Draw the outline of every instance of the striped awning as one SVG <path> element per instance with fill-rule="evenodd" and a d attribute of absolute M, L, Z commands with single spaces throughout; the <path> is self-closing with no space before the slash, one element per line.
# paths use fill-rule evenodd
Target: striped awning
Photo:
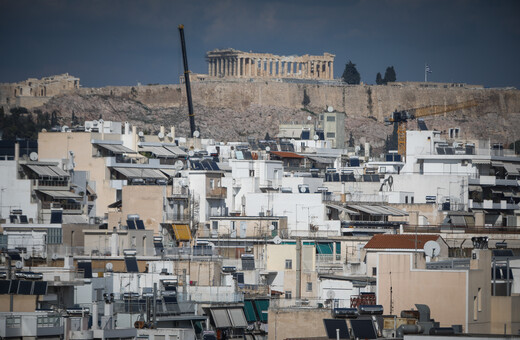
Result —
<path fill-rule="evenodd" d="M 52 197 L 55 199 L 80 199 L 81 197 L 82 196 L 76 194 L 69 191 L 55 190 L 38 190 L 39 192 Z"/>
<path fill-rule="evenodd" d="M 27 167 L 36 173 L 40 177 L 60 178 L 61 177 L 70 177 L 70 175 L 66 172 L 57 166 L 55 165 L 42 165 L 28 164 Z"/>
<path fill-rule="evenodd" d="M 119 144 L 106 144 L 96 143 L 96 145 L 108 150 L 115 154 L 135 154 L 138 153 L 131 149 Z"/>
<path fill-rule="evenodd" d="M 160 179 L 167 179 L 167 177 L 159 171 L 155 169 L 142 168 L 118 167 L 114 167 L 113 169 L 129 179 L 141 178 Z"/>
<path fill-rule="evenodd" d="M 143 147 L 139 147 L 139 152 L 148 152 L 154 155 L 159 158 L 175 158 L 179 157 L 177 155 L 166 148 L 161 146 L 145 146 Z"/>

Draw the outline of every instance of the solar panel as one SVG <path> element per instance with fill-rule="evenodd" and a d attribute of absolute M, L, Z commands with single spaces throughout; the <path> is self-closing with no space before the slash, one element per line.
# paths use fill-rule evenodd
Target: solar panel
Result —
<path fill-rule="evenodd" d="M 31 281 L 27 281 L 21 280 L 23 281 L 19 281 L 18 291 L 17 293 L 21 295 L 31 295 L 32 293 L 32 286 L 33 282 Z"/>
<path fill-rule="evenodd" d="M 351 319 L 350 322 L 352 329 L 355 338 L 370 339 L 377 339 L 377 336 L 374 325 L 372 321 L 373 320 L 365 319 Z"/>
<path fill-rule="evenodd" d="M 308 130 L 303 130 L 301 133 L 301 139 L 304 140 L 309 140 L 310 138 L 310 131 Z"/>
<path fill-rule="evenodd" d="M 427 127 L 426 124 L 423 119 L 418 119 L 417 122 L 419 130 L 424 131 L 429 129 Z"/>
<path fill-rule="evenodd" d="M 327 337 L 330 339 L 337 339 L 337 330 L 339 330 L 339 338 L 342 339 L 350 339 L 350 337 L 348 329 L 346 322 L 346 320 L 342 319 L 323 319 L 324 325 L 327 333 Z"/>
<path fill-rule="evenodd" d="M 21 260 L 21 258 L 19 252 L 15 251 L 13 252 L 8 252 L 8 256 L 9 256 L 11 260 L 17 261 Z"/>
<path fill-rule="evenodd" d="M 204 170 L 212 170 L 211 166 L 210 165 L 208 160 L 204 160 L 199 164 L 201 164 Z"/>
<path fill-rule="evenodd" d="M 244 273 L 242 272 L 235 272 L 234 274 L 233 272 L 233 276 L 237 281 L 237 283 L 242 284 L 244 284 Z"/>
<path fill-rule="evenodd" d="M 9 290 L 9 294 L 17 294 L 18 290 L 19 282 L 21 281 L 17 280 L 11 280 L 11 284 Z"/>
<path fill-rule="evenodd" d="M 137 229 L 141 230 L 145 230 L 144 222 L 141 220 L 136 220 Z"/>
<path fill-rule="evenodd" d="M 26 215 L 20 215 L 20 223 L 26 224 L 28 223 L 28 219 Z"/>
<path fill-rule="evenodd" d="M 0 295 L 3 294 L 7 294 L 9 293 L 9 289 L 11 282 L 11 280 L 0 280 Z"/>
<path fill-rule="evenodd" d="M 339 182 L 340 180 L 340 175 L 338 173 L 334 173 L 333 176 L 333 181 L 335 182 Z"/>
<path fill-rule="evenodd" d="M 137 229 L 136 226 L 135 221 L 133 220 L 127 220 L 127 226 L 129 230 L 133 230 Z"/>
<path fill-rule="evenodd" d="M 445 150 L 443 149 L 445 148 L 437 147 L 436 150 L 437 150 L 437 154 L 441 155 L 442 154 L 446 154 Z"/>
<path fill-rule="evenodd" d="M 218 171 L 219 170 L 220 170 L 216 162 L 215 161 L 211 161 L 210 163 L 212 170 Z"/>
<path fill-rule="evenodd" d="M 492 251 L 492 255 L 495 256 L 510 256 L 510 257 L 514 256 L 513 251 L 510 249 L 495 249 L 493 250 Z"/>
<path fill-rule="evenodd" d="M 62 211 L 60 210 L 53 210 L 52 212 L 51 210 L 51 214 L 50 223 L 53 224 L 61 224 L 62 222 Z"/>
<path fill-rule="evenodd" d="M 202 164 L 200 163 L 202 162 L 196 161 L 191 161 L 190 159 L 190 165 L 193 171 L 194 170 L 204 170 L 204 168 Z"/>
<path fill-rule="evenodd" d="M 90 262 L 78 262 L 77 265 L 78 269 L 83 271 L 84 273 L 84 278 L 92 278 L 92 263 Z"/>
<path fill-rule="evenodd" d="M 18 216 L 16 215 L 9 215 L 10 221 L 10 223 L 14 224 L 17 223 L 18 219 Z"/>
<path fill-rule="evenodd" d="M 350 166 L 355 167 L 360 166 L 360 162 L 359 159 L 351 159 L 349 160 Z"/>
<path fill-rule="evenodd" d="M 125 261 L 127 272 L 139 272 L 138 266 L 136 258 L 132 257 L 127 257 L 126 256 Z"/>
<path fill-rule="evenodd" d="M 47 293 L 47 289 L 48 283 L 45 281 L 36 281 L 34 282 L 33 295 L 46 295 Z"/>

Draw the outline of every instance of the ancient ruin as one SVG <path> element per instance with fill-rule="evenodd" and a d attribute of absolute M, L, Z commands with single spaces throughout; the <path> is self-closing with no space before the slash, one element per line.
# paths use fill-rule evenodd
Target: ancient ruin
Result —
<path fill-rule="evenodd" d="M 323 56 L 313 56 L 309 55 L 297 56 L 282 56 L 266 53 L 259 53 L 245 52 L 233 49 L 215 50 L 207 52 L 208 70 L 208 75 L 212 77 L 241 78 L 245 77 L 250 78 L 294 78 L 307 79 L 332 80 L 334 75 L 333 70 L 334 59 L 335 55 L 328 53 L 324 53 Z"/>

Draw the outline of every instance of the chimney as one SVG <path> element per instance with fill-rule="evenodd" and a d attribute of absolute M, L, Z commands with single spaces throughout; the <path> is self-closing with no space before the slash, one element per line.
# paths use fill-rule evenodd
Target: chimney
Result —
<path fill-rule="evenodd" d="M 14 156 L 14 160 L 17 161 L 19 160 L 20 147 L 18 142 L 16 142 L 15 145 Z"/>
<path fill-rule="evenodd" d="M 132 149 L 135 151 L 137 151 L 137 126 L 132 126 Z"/>
<path fill-rule="evenodd" d="M 170 131 L 171 137 L 170 137 L 173 141 L 175 138 L 175 127 L 173 126 L 171 126 Z"/>

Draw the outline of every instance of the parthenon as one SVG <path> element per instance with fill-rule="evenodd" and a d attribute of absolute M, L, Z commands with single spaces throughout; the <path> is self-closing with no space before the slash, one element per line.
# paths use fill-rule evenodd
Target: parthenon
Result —
<path fill-rule="evenodd" d="M 309 55 L 297 56 L 281 56 L 265 53 L 257 53 L 245 52 L 233 49 L 215 50 L 207 52 L 208 72 L 210 77 L 262 78 L 292 78 L 333 80 L 333 66 L 335 54 L 325 53 L 321 56 L 313 56 Z"/>

